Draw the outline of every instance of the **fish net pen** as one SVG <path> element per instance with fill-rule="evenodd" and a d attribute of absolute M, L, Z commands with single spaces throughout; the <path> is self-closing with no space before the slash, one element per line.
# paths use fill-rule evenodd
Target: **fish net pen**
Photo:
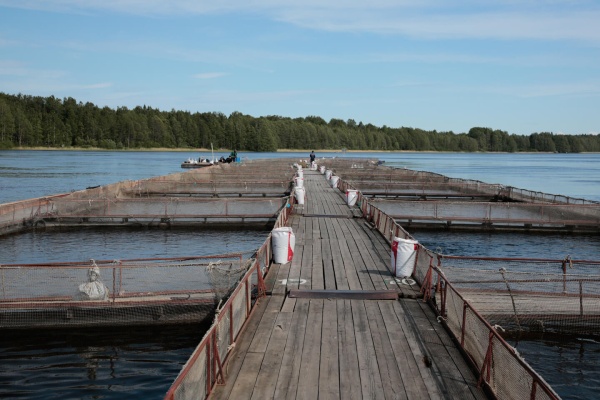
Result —
<path fill-rule="evenodd" d="M 476 180 L 448 177 L 437 173 L 400 168 L 393 168 L 381 165 L 366 169 L 342 168 L 338 171 L 334 170 L 344 180 L 350 183 L 366 195 L 391 196 L 405 195 L 409 194 L 427 196 L 459 195 L 480 197 L 484 196 L 491 197 L 498 201 L 507 201 L 537 203 L 566 204 L 573 205 L 599 205 L 598 201 L 569 197 L 569 196 L 537 192 L 494 183 L 487 183 Z"/>
<path fill-rule="evenodd" d="M 86 262 L 53 263 L 41 264 L 0 264 L 0 329 L 16 328 L 20 329 L 45 327 L 142 325 L 201 322 L 212 314 L 217 304 L 228 296 L 254 260 L 239 253 L 197 257 L 163 258 L 120 260 L 90 260 Z"/>
<path fill-rule="evenodd" d="M 469 303 L 493 325 L 497 325 L 509 332 L 549 332 L 563 334 L 597 335 L 600 328 L 600 275 L 598 271 L 600 261 L 574 260 L 567 256 L 564 260 L 541 259 L 465 257 L 458 256 L 441 256 L 440 272 Z M 439 290 L 437 296 L 443 296 Z"/>
<path fill-rule="evenodd" d="M 372 203 L 401 224 L 408 227 L 438 227 L 442 225 L 451 229 L 463 229 L 470 230 L 482 228 L 493 229 L 543 231 L 577 231 L 598 232 L 600 227 L 600 205 L 553 204 L 547 203 L 502 202 L 488 201 L 461 201 L 457 199 L 438 201 L 413 201 L 402 199 L 376 198 Z"/>

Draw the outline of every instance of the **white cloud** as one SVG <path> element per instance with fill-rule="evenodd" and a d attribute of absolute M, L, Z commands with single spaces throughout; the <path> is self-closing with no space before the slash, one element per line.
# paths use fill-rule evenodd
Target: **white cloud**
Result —
<path fill-rule="evenodd" d="M 369 2 L 352 0 L 342 2 L 337 0 L 282 1 L 270 0 L 239 0 L 219 1 L 173 0 L 166 2 L 162 0 L 21 0 L 17 2 L 10 0 L 0 0 L 0 6 L 43 10 L 58 12 L 90 12 L 103 11 L 159 17 L 186 15 L 241 13 L 262 14 L 269 18 L 310 29 L 343 32 L 367 32 L 380 34 L 401 35 L 429 39 L 449 38 L 502 39 L 579 40 L 598 43 L 600 39 L 600 30 L 596 27 L 600 18 L 600 5 L 593 1 L 579 1 L 533 0 L 529 1 L 475 0 L 444 1 L 438 0 L 374 0 Z"/>
<path fill-rule="evenodd" d="M 0 75 L 3 75 L 15 77 L 27 77 L 46 80 L 54 80 L 62 78 L 66 75 L 65 71 L 44 69 L 36 69 L 32 68 L 27 64 L 19 61 L 11 60 L 0 60 Z"/>

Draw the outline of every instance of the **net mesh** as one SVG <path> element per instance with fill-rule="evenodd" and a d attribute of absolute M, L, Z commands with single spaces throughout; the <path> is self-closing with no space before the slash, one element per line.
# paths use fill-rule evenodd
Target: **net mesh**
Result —
<path fill-rule="evenodd" d="M 0 265 L 0 328 L 21 328 L 44 327 L 146 324 L 200 322 L 214 311 L 215 305 L 228 296 L 252 263 L 253 259 L 244 259 L 241 253 L 227 255 L 181 258 L 101 261 L 92 260 L 81 263 L 59 263 L 35 265 Z"/>
<path fill-rule="evenodd" d="M 600 263 L 596 261 L 506 259 L 483 259 L 463 257 L 442 258 L 442 269 L 445 276 L 468 301 L 478 311 L 493 325 L 499 325 L 506 330 L 579 334 L 597 334 L 600 323 L 600 276 L 596 272 Z"/>

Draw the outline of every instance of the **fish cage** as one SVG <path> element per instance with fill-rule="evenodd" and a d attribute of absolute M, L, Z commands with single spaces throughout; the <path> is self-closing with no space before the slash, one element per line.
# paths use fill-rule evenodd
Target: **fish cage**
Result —
<path fill-rule="evenodd" d="M 493 325 L 497 325 L 505 331 L 520 332 L 548 332 L 562 334 L 597 335 L 600 328 L 600 276 L 598 272 L 600 261 L 584 260 L 572 260 L 569 256 L 562 260 L 544 259 L 469 257 L 460 256 L 439 256 L 439 265 L 435 271 L 453 284 L 453 288 L 469 300 L 470 304 Z M 444 299 L 443 288 L 438 285 L 435 290 L 436 299 L 443 303 Z M 452 305 L 448 304 L 444 307 L 448 310 Z"/>
<path fill-rule="evenodd" d="M 167 324 L 178 323 L 197 323 L 203 321 L 213 313 L 218 302 L 227 297 L 252 263 L 252 258 L 244 259 L 240 253 L 213 256 L 116 260 L 92 260 L 85 262 L 34 264 L 0 264 L 0 329 L 16 329 Z"/>

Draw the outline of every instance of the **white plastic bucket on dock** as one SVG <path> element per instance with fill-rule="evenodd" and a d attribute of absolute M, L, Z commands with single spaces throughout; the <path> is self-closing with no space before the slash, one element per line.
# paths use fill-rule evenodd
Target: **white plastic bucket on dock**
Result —
<path fill-rule="evenodd" d="M 296 188 L 303 188 L 303 177 L 296 177 L 295 176 L 294 181 Z"/>
<path fill-rule="evenodd" d="M 352 189 L 347 189 L 346 192 L 346 197 L 347 205 L 349 206 L 353 206 L 356 204 L 358 196 L 358 190 Z"/>
<path fill-rule="evenodd" d="M 298 170 L 296 173 L 297 176 L 301 178 L 303 178 L 303 170 Z"/>
<path fill-rule="evenodd" d="M 317 165 L 316 161 L 312 161 L 311 164 L 311 168 L 309 169 L 316 171 L 317 169 Z"/>
<path fill-rule="evenodd" d="M 410 277 L 414 271 L 416 260 L 416 256 L 418 248 L 418 241 L 396 237 L 395 236 L 392 242 L 391 257 L 391 262 L 392 268 L 396 277 L 401 278 Z"/>
<path fill-rule="evenodd" d="M 278 264 L 285 264 L 292 261 L 295 243 L 295 236 L 291 227 L 282 227 L 273 229 L 272 234 L 272 247 L 274 262 Z"/>
<path fill-rule="evenodd" d="M 320 172 L 321 174 L 325 174 L 325 170 L 326 170 L 325 166 L 320 166 Z"/>
<path fill-rule="evenodd" d="M 326 180 L 330 180 L 331 177 L 333 172 L 332 170 L 326 170 L 325 172 L 325 176 Z"/>
<path fill-rule="evenodd" d="M 296 200 L 298 205 L 303 205 L 305 200 L 305 188 L 301 187 L 296 187 L 294 191 Z"/>
<path fill-rule="evenodd" d="M 330 183 L 332 188 L 337 188 L 338 184 L 339 178 L 338 176 L 332 175 L 330 178 Z"/>

